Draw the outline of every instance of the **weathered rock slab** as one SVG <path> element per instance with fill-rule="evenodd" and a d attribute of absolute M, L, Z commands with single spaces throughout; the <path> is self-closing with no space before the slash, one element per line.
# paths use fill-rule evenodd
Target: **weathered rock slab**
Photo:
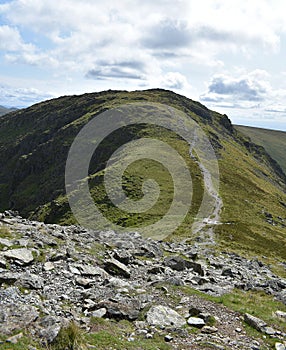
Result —
<path fill-rule="evenodd" d="M 179 328 L 185 325 L 186 324 L 186 320 L 174 310 L 166 306 L 161 305 L 157 305 L 157 306 L 150 307 L 152 308 L 147 312 L 146 319 L 148 324 L 150 325 L 162 327 L 168 327 L 170 326 Z"/>
<path fill-rule="evenodd" d="M 0 334 L 9 335 L 18 330 L 25 328 L 38 318 L 39 312 L 35 307 L 31 305 L 22 304 L 18 303 L 20 304 L 0 305 Z"/>
<path fill-rule="evenodd" d="M 3 253 L 2 253 L 4 257 L 14 262 L 19 265 L 26 265 L 31 263 L 34 261 L 34 257 L 31 250 L 30 250 L 26 248 L 20 248 L 18 249 L 13 249 L 6 251 Z"/>

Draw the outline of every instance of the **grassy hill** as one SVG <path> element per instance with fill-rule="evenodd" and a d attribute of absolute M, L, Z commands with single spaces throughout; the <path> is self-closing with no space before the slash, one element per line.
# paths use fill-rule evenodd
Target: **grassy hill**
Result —
<path fill-rule="evenodd" d="M 286 132 L 253 127 L 243 126 L 238 125 L 234 127 L 247 136 L 255 143 L 264 147 L 265 149 L 271 156 L 274 159 L 279 163 L 285 174 L 286 174 L 286 157 L 285 153 L 286 147 Z"/>
<path fill-rule="evenodd" d="M 286 205 L 285 176 L 278 163 L 269 156 L 261 146 L 255 144 L 233 127 L 227 116 L 211 111 L 201 104 L 167 90 L 153 89 L 152 90 L 128 92 L 124 91 L 108 91 L 78 96 L 66 96 L 37 104 L 29 108 L 11 113 L 0 117 L 0 210 L 11 208 L 19 210 L 22 215 L 48 222 L 65 223 L 76 223 L 69 206 L 65 191 L 64 179 L 65 165 L 69 149 L 74 139 L 83 126 L 102 112 L 133 102 L 160 103 L 180 110 L 197 122 L 204 130 L 214 148 L 218 159 L 220 175 L 220 185 L 219 192 L 223 202 L 220 220 L 213 228 L 218 249 L 239 252 L 245 255 L 266 256 L 286 260 L 286 228 L 285 209 Z M 161 192 L 155 206 L 143 213 L 129 213 L 115 207 L 107 195 L 104 185 L 104 169 L 111 154 L 128 141 L 144 138 L 156 138 L 168 144 L 182 156 L 188 166 L 193 182 L 193 192 L 192 205 L 184 221 L 169 239 L 188 239 L 191 243 L 194 239 L 191 228 L 203 199 L 204 191 L 204 183 L 200 167 L 196 160 L 189 157 L 189 144 L 175 133 L 163 128 L 153 127 L 145 123 L 143 117 L 142 124 L 122 128 L 105 139 L 100 145 L 92 159 L 89 170 L 89 185 L 92 196 L 102 213 L 112 221 L 126 228 L 136 225 L 141 226 L 154 223 L 164 216 L 171 204 L 173 196 L 173 185 L 171 176 L 162 165 L 147 159 L 133 164 L 126 169 L 123 178 L 123 186 L 126 196 L 135 199 L 142 199 L 142 183 L 151 177 L 158 182 Z M 148 108 L 143 106 L 142 113 L 148 115 Z"/>

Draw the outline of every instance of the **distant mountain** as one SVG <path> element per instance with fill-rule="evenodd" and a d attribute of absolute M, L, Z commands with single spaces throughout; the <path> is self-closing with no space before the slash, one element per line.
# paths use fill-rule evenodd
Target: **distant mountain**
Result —
<path fill-rule="evenodd" d="M 247 136 L 255 143 L 264 147 L 267 152 L 271 155 L 271 157 L 277 161 L 283 170 L 286 175 L 286 132 L 266 129 L 253 127 L 243 126 L 238 125 L 234 127 Z"/>
<path fill-rule="evenodd" d="M 15 108 L 8 108 L 1 106 L 0 107 L 0 116 L 4 115 L 10 112 L 18 110 Z"/>
<path fill-rule="evenodd" d="M 65 191 L 65 165 L 69 149 L 74 139 L 84 125 L 104 111 L 132 102 L 156 102 L 179 109 L 198 123 L 208 136 L 217 156 L 220 174 L 220 187 L 219 191 L 223 204 L 219 220 L 209 217 L 200 233 L 206 232 L 212 226 L 218 249 L 238 252 L 244 255 L 266 256 L 286 260 L 286 213 L 286 177 L 278 163 L 267 153 L 263 147 L 256 144 L 233 126 L 227 116 L 210 110 L 198 102 L 166 90 L 158 89 L 142 91 L 106 91 L 78 96 L 66 96 L 36 104 L 30 107 L 0 117 L 0 211 L 7 209 L 15 209 L 25 216 L 51 223 L 76 223 L 69 206 Z M 159 184 L 161 192 L 156 204 L 145 213 L 129 213 L 115 207 L 107 195 L 104 184 L 104 169 L 111 154 L 126 142 L 140 138 L 158 138 L 177 150 L 188 165 L 193 183 L 192 205 L 183 223 L 170 238 L 184 238 L 200 242 L 202 237 L 193 237 L 191 229 L 204 196 L 204 177 L 198 157 L 189 157 L 189 144 L 169 130 L 144 124 L 144 115 L 149 113 L 148 106 L 142 105 L 142 125 L 119 129 L 103 141 L 91 161 L 89 172 L 89 184 L 91 195 L 102 212 L 112 221 L 128 229 L 136 224 L 152 224 L 164 216 L 166 209 L 171 205 L 173 193 L 173 184 L 171 176 L 163 167 L 148 160 L 135 163 L 124 173 L 123 186 L 126 196 L 135 199 L 142 199 L 142 183 L 147 179 L 154 178 Z"/>

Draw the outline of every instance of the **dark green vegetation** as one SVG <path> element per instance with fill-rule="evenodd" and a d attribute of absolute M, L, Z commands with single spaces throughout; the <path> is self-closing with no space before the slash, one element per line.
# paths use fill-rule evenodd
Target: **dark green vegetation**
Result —
<path fill-rule="evenodd" d="M 235 128 L 242 132 L 247 136 L 255 143 L 264 147 L 265 149 L 271 156 L 274 159 L 279 163 L 285 174 L 286 174 L 286 158 L 285 154 L 286 146 L 286 132 L 274 130 L 270 130 L 261 128 L 242 126 L 235 126 Z"/>
<path fill-rule="evenodd" d="M 70 145 L 77 134 L 87 122 L 103 111 L 128 103 L 137 102 L 156 102 L 177 108 L 199 123 L 209 137 L 218 157 L 220 169 L 220 193 L 224 205 L 221 215 L 222 224 L 214 227 L 219 249 L 238 251 L 244 255 L 266 255 L 271 258 L 286 259 L 286 231 L 284 221 L 285 217 L 286 199 L 285 189 L 286 179 L 281 167 L 265 152 L 264 148 L 254 143 L 233 127 L 226 115 L 221 115 L 208 109 L 199 103 L 166 90 L 153 89 L 153 90 L 129 92 L 123 91 L 109 91 L 78 96 L 67 96 L 37 104 L 29 108 L 0 117 L 0 210 L 11 208 L 19 210 L 21 214 L 48 222 L 67 223 L 75 222 L 70 210 L 65 194 L 64 181 L 65 164 Z M 164 129 L 153 128 L 142 121 L 141 125 L 120 129 L 101 143 L 90 165 L 90 190 L 99 208 L 109 219 L 127 228 L 139 224 L 144 225 L 155 222 L 162 217 L 167 210 L 172 200 L 172 180 L 169 173 L 157 163 L 149 160 L 134 163 L 125 170 L 123 181 L 124 191 L 130 198 L 142 198 L 141 184 L 148 178 L 154 178 L 159 183 L 161 194 L 155 206 L 146 213 L 138 214 L 129 214 L 115 208 L 107 196 L 103 184 L 103 170 L 109 157 L 118 147 L 128 141 L 142 137 L 156 137 L 169 144 L 179 152 L 188 164 L 193 180 L 193 204 L 185 220 L 171 238 L 192 238 L 191 226 L 201 202 L 203 193 L 203 182 L 199 167 L 189 156 L 189 145 L 178 136 Z"/>

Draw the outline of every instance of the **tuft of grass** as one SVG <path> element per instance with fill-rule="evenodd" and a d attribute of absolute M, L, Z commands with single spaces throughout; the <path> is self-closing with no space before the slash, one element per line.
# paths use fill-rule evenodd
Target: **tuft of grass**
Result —
<path fill-rule="evenodd" d="M 186 295 L 197 295 L 204 299 L 217 303 L 221 304 L 232 310 L 236 311 L 242 314 L 248 313 L 262 319 L 270 326 L 276 329 L 283 331 L 286 329 L 286 321 L 282 321 L 282 320 L 275 316 L 275 311 L 280 310 L 286 312 L 286 305 L 279 301 L 274 299 L 273 296 L 269 295 L 262 291 L 245 291 L 237 289 L 234 289 L 231 293 L 225 294 L 219 297 L 212 296 L 202 292 L 196 290 L 187 286 L 180 287 L 172 287 L 178 289 Z"/>
<path fill-rule="evenodd" d="M 87 349 L 85 336 L 81 328 L 74 322 L 70 322 L 68 326 L 61 328 L 61 329 L 58 335 L 51 345 L 51 350 L 83 350 Z"/>
<path fill-rule="evenodd" d="M 10 239 L 8 238 L 13 238 L 12 232 L 10 228 L 6 226 L 0 226 L 0 238 L 5 238 Z"/>
<path fill-rule="evenodd" d="M 140 349 L 149 350 L 170 350 L 171 346 L 165 343 L 164 338 L 157 334 L 156 333 L 152 339 L 146 339 L 142 336 L 136 335 L 134 341 L 128 341 L 128 338 L 133 331 L 134 331 L 134 327 L 131 322 L 124 320 L 117 322 L 113 321 L 109 321 L 102 319 L 97 318 L 93 318 L 91 324 L 91 333 L 88 334 L 86 339 L 90 345 L 95 345 L 97 350 L 108 350 L 106 349 L 120 350 L 124 349 L 129 350 L 136 350 Z"/>
<path fill-rule="evenodd" d="M 216 324 L 216 320 L 214 316 L 210 316 L 208 319 L 207 324 L 209 326 L 214 326 Z"/>
<path fill-rule="evenodd" d="M 275 311 L 280 310 L 286 312 L 286 307 L 283 303 L 276 300 L 271 296 L 262 291 L 243 291 L 235 289 L 231 294 L 226 294 L 220 297 L 222 303 L 233 310 L 237 311 L 241 313 L 248 313 L 253 315 L 264 320 L 268 325 L 281 330 L 286 329 L 286 321 L 283 321 L 275 316 Z"/>

